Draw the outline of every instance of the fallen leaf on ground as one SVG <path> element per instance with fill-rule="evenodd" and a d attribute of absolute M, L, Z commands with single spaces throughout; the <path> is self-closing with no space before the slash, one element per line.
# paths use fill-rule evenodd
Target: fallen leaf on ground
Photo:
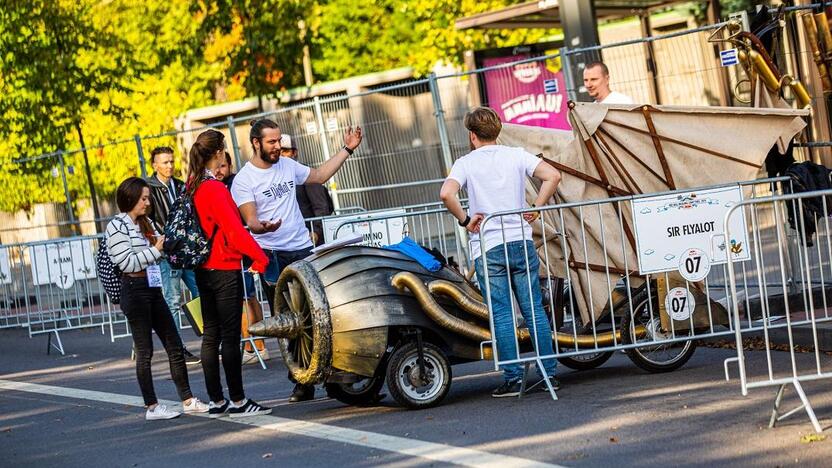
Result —
<path fill-rule="evenodd" d="M 809 434 L 802 436 L 800 440 L 801 442 L 806 444 L 814 442 L 822 441 L 826 440 L 827 436 L 825 435 L 820 434 L 816 434 L 812 433 L 814 434 Z"/>

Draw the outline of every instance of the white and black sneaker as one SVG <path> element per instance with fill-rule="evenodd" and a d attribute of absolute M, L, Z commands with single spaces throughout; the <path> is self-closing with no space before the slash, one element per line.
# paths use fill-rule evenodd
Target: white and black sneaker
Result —
<path fill-rule="evenodd" d="M 208 408 L 208 413 L 210 418 L 219 418 L 227 415 L 230 405 L 228 400 L 224 400 L 222 404 L 215 403 L 213 401 L 209 403 Z"/>
<path fill-rule="evenodd" d="M 522 384 L 521 378 L 516 380 L 506 381 L 498 387 L 492 391 L 492 397 L 498 398 L 503 397 L 515 397 L 520 395 L 520 391 Z"/>
<path fill-rule="evenodd" d="M 246 399 L 240 406 L 232 405 L 228 408 L 228 413 L 231 418 L 236 418 L 260 415 L 266 415 L 271 413 L 273 409 L 262 406 L 250 399 Z"/>

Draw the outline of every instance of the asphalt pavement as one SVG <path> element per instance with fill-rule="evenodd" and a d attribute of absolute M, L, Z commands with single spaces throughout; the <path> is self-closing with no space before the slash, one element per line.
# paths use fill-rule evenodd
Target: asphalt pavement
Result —
<path fill-rule="evenodd" d="M 442 466 L 456 464 L 483 466 L 793 466 L 828 466 L 832 455 L 832 440 L 800 440 L 814 431 L 802 411 L 772 429 L 767 428 L 776 387 L 754 389 L 742 397 L 738 380 L 724 381 L 723 359 L 737 355 L 733 350 L 700 347 L 684 368 L 668 374 L 649 374 L 637 368 L 620 352 L 598 370 L 578 372 L 559 366 L 563 387 L 556 402 L 540 392 L 521 398 L 491 399 L 490 392 L 501 380 L 488 362 L 455 366 L 451 392 L 440 407 L 418 411 L 403 410 L 388 396 L 375 407 L 350 407 L 330 399 L 319 389 L 315 401 L 291 404 L 286 400 L 292 389 L 273 340 L 268 343 L 273 357 L 265 370 L 252 364 L 243 368 L 247 395 L 274 408 L 273 414 L 246 421 L 186 416 L 173 420 L 145 422 L 130 352 L 130 338 L 112 342 L 97 329 L 61 333 L 67 355 L 46 354 L 46 336 L 29 337 L 23 329 L 0 330 L 0 466 L 26 467 L 123 466 L 185 467 L 226 466 Z M 805 384 L 806 392 L 824 426 L 832 424 L 832 391 L 826 379 Z M 164 353 L 157 340 L 153 366 L 157 393 L 160 399 L 176 400 Z M 197 396 L 206 399 L 201 367 L 189 366 L 191 386 Z M 749 377 L 766 375 L 762 352 L 750 352 Z M 189 349 L 199 349 L 199 339 L 184 331 Z M 793 391 L 787 389 L 784 407 L 799 403 Z M 799 357 L 801 364 L 814 365 L 813 354 Z M 824 365 L 832 358 L 823 354 Z"/>

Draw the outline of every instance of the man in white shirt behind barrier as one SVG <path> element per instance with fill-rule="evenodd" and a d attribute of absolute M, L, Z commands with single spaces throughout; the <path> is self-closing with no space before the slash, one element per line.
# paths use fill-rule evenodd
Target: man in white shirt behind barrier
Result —
<path fill-rule="evenodd" d="M 482 252 L 487 256 L 488 278 L 498 358 L 503 361 L 519 358 L 514 336 L 515 332 L 511 292 L 513 290 L 526 324 L 536 338 L 539 356 L 553 355 L 552 329 L 543 308 L 541 288 L 538 275 L 539 261 L 532 239 L 531 223 L 538 219 L 539 213 L 507 216 L 490 220 L 481 232 L 480 223 L 490 213 L 525 208 L 525 184 L 527 176 L 533 176 L 543 181 L 540 191 L 533 206 L 543 206 L 553 195 L 561 178 L 557 170 L 521 148 L 508 147 L 495 143 L 502 127 L 499 117 L 491 108 L 479 107 L 465 115 L 464 124 L 469 133 L 471 152 L 456 161 L 441 189 L 440 196 L 446 207 L 471 234 L 471 250 L 481 291 L 486 294 Z M 523 374 L 522 366 L 518 364 L 503 365 L 504 383 L 492 392 L 493 397 L 517 396 L 520 392 Z M 543 363 L 547 377 L 555 390 L 559 389 L 559 382 L 555 379 L 556 359 L 545 359 Z M 459 201 L 457 194 L 462 187 L 467 187 L 470 215 L 466 214 Z"/>
<path fill-rule="evenodd" d="M 583 74 L 584 87 L 586 88 L 589 95 L 594 99 L 596 103 L 611 104 L 634 104 L 633 99 L 625 94 L 611 90 L 609 84 L 610 75 L 608 67 L 602 62 L 597 61 L 586 65 Z"/>

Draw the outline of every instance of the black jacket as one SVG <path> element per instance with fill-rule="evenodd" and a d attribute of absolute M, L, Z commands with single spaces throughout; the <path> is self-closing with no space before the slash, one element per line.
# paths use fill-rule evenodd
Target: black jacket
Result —
<path fill-rule="evenodd" d="M 146 179 L 150 187 L 151 201 L 151 209 L 150 217 L 154 222 L 161 233 L 164 229 L 172 203 L 168 194 L 168 187 L 161 182 L 155 173 Z M 171 181 L 176 192 L 174 198 L 177 199 L 184 194 L 185 185 L 184 182 L 174 177 Z"/>
<path fill-rule="evenodd" d="M 334 211 L 334 206 L 331 198 L 327 190 L 323 185 L 317 184 L 305 184 L 297 187 L 296 196 L 302 214 L 305 219 L 331 215 Z M 316 246 L 322 244 L 324 240 L 322 221 L 317 221 L 312 223 L 312 229 L 317 235 Z"/>
<path fill-rule="evenodd" d="M 804 213 L 796 212 L 794 203 L 787 203 L 788 220 L 791 227 L 799 231 L 805 231 L 805 242 L 807 246 L 813 246 L 813 238 L 817 228 L 816 223 L 818 218 L 825 218 L 832 210 L 832 196 L 803 198 L 800 204 Z M 791 178 L 791 184 L 782 183 L 784 193 L 802 193 L 823 190 L 829 190 L 832 186 L 830 182 L 830 169 L 809 161 L 790 165 L 784 174 Z M 824 207 L 824 197 L 826 202 Z M 802 223 L 798 222 L 802 218 Z"/>

